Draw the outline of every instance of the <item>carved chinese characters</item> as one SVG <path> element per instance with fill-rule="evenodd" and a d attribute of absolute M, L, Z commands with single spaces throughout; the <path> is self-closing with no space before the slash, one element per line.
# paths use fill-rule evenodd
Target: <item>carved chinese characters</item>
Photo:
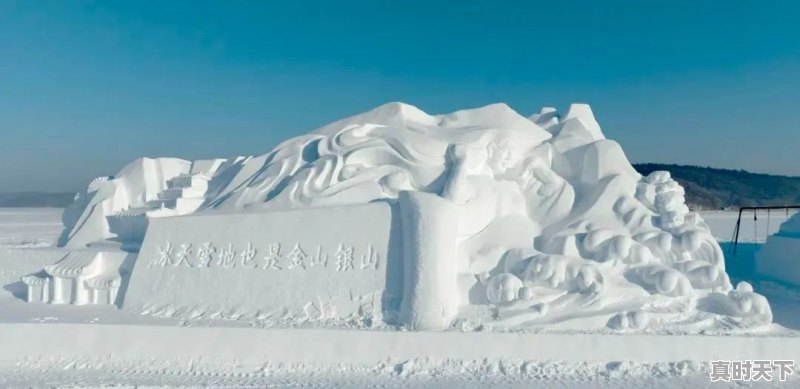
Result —
<path fill-rule="evenodd" d="M 339 272 L 373 270 L 379 270 L 381 255 L 371 243 L 360 249 L 344 243 L 328 248 L 321 244 L 314 245 L 313 250 L 306 250 L 300 242 L 287 246 L 280 243 L 254 244 L 250 241 L 242 247 L 237 247 L 230 243 L 217 245 L 211 241 L 198 244 L 196 250 L 193 243 L 183 243 L 177 244 L 167 241 L 157 249 L 156 255 L 149 261 L 148 268 L 157 267 L 165 268 L 176 267 L 203 269 L 240 269 L 274 271 L 304 271 L 316 268 L 324 268 Z M 290 250 L 283 249 L 290 246 Z"/>

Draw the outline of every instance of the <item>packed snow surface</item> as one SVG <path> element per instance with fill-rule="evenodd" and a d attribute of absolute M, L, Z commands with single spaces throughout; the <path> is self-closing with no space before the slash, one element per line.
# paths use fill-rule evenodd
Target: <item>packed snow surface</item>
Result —
<path fill-rule="evenodd" d="M 59 208 L 0 208 L 0 248 L 27 248 L 52 246 L 63 228 L 61 217 L 63 210 Z"/>

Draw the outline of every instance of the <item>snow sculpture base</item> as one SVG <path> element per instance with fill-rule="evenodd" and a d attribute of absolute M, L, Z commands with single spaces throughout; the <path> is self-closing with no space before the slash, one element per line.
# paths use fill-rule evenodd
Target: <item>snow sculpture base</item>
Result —
<path fill-rule="evenodd" d="M 279 212 L 212 214 L 153 219 L 135 265 L 122 307 L 138 313 L 187 319 L 214 318 L 237 320 L 306 321 L 333 321 L 350 317 L 380 316 L 384 305 L 398 305 L 401 285 L 386 278 L 387 270 L 398 265 L 400 250 L 390 239 L 393 227 L 392 208 L 383 202 L 369 205 Z"/>

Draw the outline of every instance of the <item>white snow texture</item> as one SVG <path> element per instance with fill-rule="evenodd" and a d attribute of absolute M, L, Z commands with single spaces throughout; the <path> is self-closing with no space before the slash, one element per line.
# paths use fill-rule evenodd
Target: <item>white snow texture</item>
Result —
<path fill-rule="evenodd" d="M 386 272 L 387 281 L 402 280 L 402 302 L 385 302 L 383 320 L 413 329 L 445 329 L 454 325 L 488 324 L 499 327 L 542 327 L 571 320 L 586 328 L 605 327 L 620 331 L 679 327 L 688 323 L 696 330 L 758 327 L 773 322 L 769 304 L 744 283 L 734 289 L 725 271 L 722 251 L 700 216 L 686 208 L 683 188 L 665 172 L 655 172 L 644 178 L 633 169 L 619 144 L 605 137 L 588 104 L 572 104 L 563 115 L 548 107 L 526 119 L 503 103 L 441 115 L 431 115 L 404 103 L 390 103 L 286 141 L 262 156 L 189 162 L 175 158 L 140 159 L 125 167 L 117 176 L 95 179 L 64 214 L 65 229 L 58 243 L 66 248 L 79 248 L 105 241 L 118 241 L 123 249 L 136 252 L 147 235 L 148 224 L 165 217 L 295 210 L 389 203 L 402 222 L 391 239 L 402 239 L 402 265 Z"/>

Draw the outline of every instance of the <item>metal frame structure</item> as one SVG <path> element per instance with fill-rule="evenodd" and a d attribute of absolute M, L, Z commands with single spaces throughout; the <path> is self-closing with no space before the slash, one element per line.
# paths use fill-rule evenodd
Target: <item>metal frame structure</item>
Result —
<path fill-rule="evenodd" d="M 733 236 L 733 255 L 736 256 L 737 252 L 739 236 L 740 229 L 743 211 L 754 211 L 754 221 L 758 221 L 758 210 L 767 210 L 769 216 L 769 210 L 786 210 L 787 214 L 790 209 L 796 209 L 800 210 L 800 205 L 786 205 L 784 206 L 771 206 L 749 207 L 740 207 L 738 217 Z"/>

